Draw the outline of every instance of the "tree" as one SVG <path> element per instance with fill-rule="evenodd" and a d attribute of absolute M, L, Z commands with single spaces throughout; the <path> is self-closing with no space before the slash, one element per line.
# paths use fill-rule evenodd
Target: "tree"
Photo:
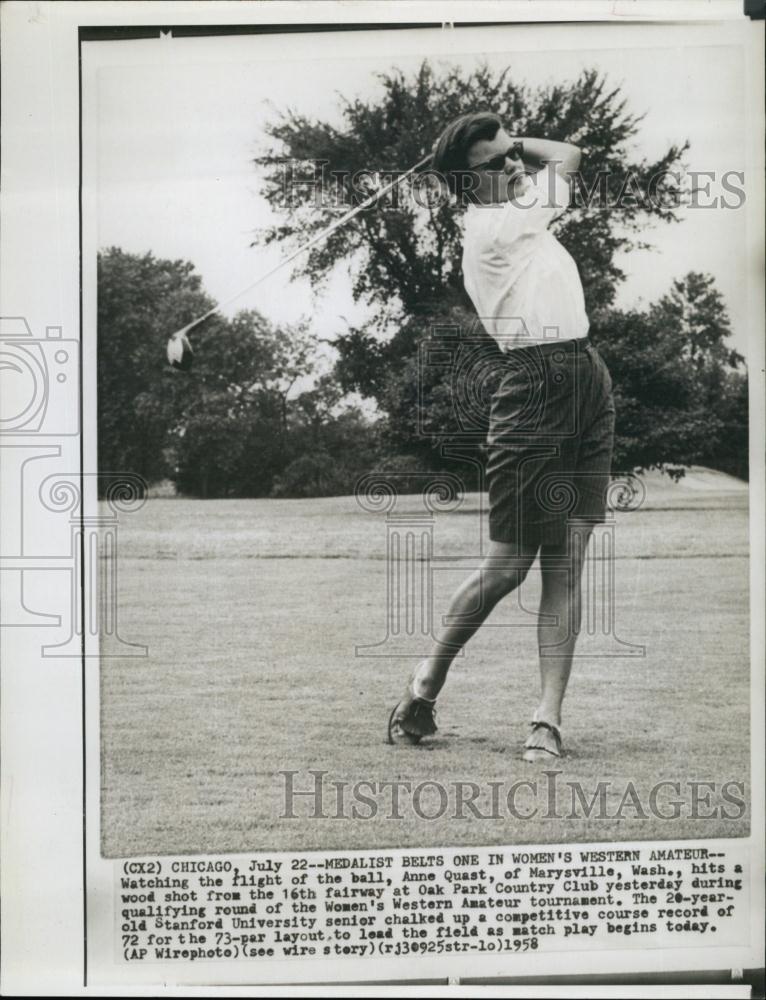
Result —
<path fill-rule="evenodd" d="M 601 178 L 607 175 L 612 203 L 609 211 L 585 198 L 559 225 L 558 235 L 579 263 L 590 316 L 597 315 L 612 304 L 617 284 L 624 277 L 612 260 L 617 251 L 630 249 L 653 221 L 676 220 L 676 208 L 651 194 L 653 178 L 678 165 L 687 145 L 672 145 L 655 163 L 631 158 L 629 143 L 636 136 L 641 118 L 626 111 L 626 101 L 595 71 L 584 72 L 570 84 L 531 89 L 510 80 L 508 71 L 493 73 L 485 66 L 465 75 L 457 68 L 436 73 L 425 61 L 412 80 L 399 72 L 381 75 L 382 96 L 374 102 L 345 101 L 343 130 L 287 110 L 266 129 L 278 148 L 255 160 L 267 176 L 266 198 L 285 221 L 261 233 L 262 241 L 298 245 L 337 217 L 337 197 L 352 204 L 363 196 L 359 173 L 372 170 L 395 173 L 423 158 L 447 121 L 468 110 L 493 109 L 518 134 L 576 141 L 583 151 L 581 174 L 585 191 L 598 191 Z M 359 358 L 360 337 L 371 348 L 376 332 L 408 318 L 448 314 L 455 304 L 471 308 L 461 283 L 461 217 L 455 206 L 443 200 L 436 205 L 400 194 L 394 201 L 364 212 L 305 256 L 302 272 L 317 286 L 341 260 L 351 269 L 354 295 L 376 306 L 378 313 L 370 328 L 337 338 L 342 357 Z M 412 353 L 403 348 L 400 358 Z"/>
<path fill-rule="evenodd" d="M 697 371 L 706 375 L 711 389 L 717 388 L 725 368 L 735 369 L 744 363 L 743 356 L 724 342 L 732 333 L 723 298 L 716 288 L 713 276 L 691 271 L 683 278 L 674 280 L 670 291 L 651 308 L 650 314 L 655 325 L 673 329 L 676 333 L 679 352 Z"/>
<path fill-rule="evenodd" d="M 673 282 L 670 292 L 647 310 L 612 311 L 591 327 L 591 336 L 606 360 L 614 381 L 617 416 L 615 469 L 664 465 L 672 470 L 689 464 L 706 464 L 746 478 L 747 474 L 747 379 L 742 356 L 725 343 L 731 332 L 725 306 L 711 276 L 693 272 Z"/>
<path fill-rule="evenodd" d="M 423 158 L 446 123 L 468 110 L 494 109 L 514 134 L 575 141 L 583 152 L 576 204 L 556 225 L 557 236 L 579 264 L 589 315 L 596 324 L 611 313 L 617 286 L 625 277 L 614 261 L 616 252 L 646 245 L 646 232 L 653 223 L 677 221 L 674 198 L 659 197 L 656 180 L 680 165 L 688 144 L 673 144 L 654 162 L 634 157 L 629 146 L 638 133 L 641 117 L 628 111 L 625 98 L 596 71 L 586 71 L 569 83 L 530 88 L 514 81 L 507 70 L 496 74 L 485 67 L 466 73 L 456 67 L 437 72 L 425 61 L 413 78 L 396 71 L 379 76 L 382 92 L 374 101 L 346 100 L 343 106 L 342 129 L 289 110 L 279 114 L 267 129 L 276 147 L 255 161 L 266 175 L 268 203 L 283 217 L 281 223 L 259 234 L 265 244 L 278 240 L 288 248 L 305 241 L 338 216 L 339 205 L 357 204 L 370 186 L 361 183 L 360 172 L 380 171 L 382 180 Z M 416 456 L 425 464 L 443 464 L 436 449 L 456 430 L 453 373 L 424 371 L 419 348 L 439 327 L 458 324 L 460 337 L 473 344 L 484 338 L 482 349 L 489 360 L 497 347 L 476 323 L 474 310 L 464 291 L 461 270 L 461 215 L 455 204 L 427 199 L 422 188 L 412 188 L 362 214 L 305 255 L 301 271 L 316 286 L 342 261 L 352 276 L 354 296 L 375 307 L 375 317 L 367 324 L 337 335 L 334 342 L 339 354 L 335 371 L 341 388 L 374 398 L 387 418 L 383 440 L 398 453 Z M 414 415 L 425 406 L 431 424 L 441 430 L 437 441 L 424 438 Z M 472 448 L 475 457 L 482 449 L 477 436 Z"/>
<path fill-rule="evenodd" d="M 98 255 L 97 365 L 98 375 L 98 458 L 100 471 L 109 472 L 133 471 L 151 482 L 172 472 L 167 456 L 168 430 L 173 421 L 173 371 L 165 364 L 164 355 L 168 335 L 211 307 L 212 303 L 202 290 L 200 279 L 189 262 L 155 259 L 152 254 L 132 255 L 112 246 Z"/>
<path fill-rule="evenodd" d="M 205 323 L 195 337 L 197 359 L 192 369 L 184 377 L 176 398 L 175 422 L 172 431 L 177 461 L 177 483 L 183 492 L 204 497 L 225 496 L 269 496 L 274 479 L 291 458 L 288 422 L 288 396 L 298 378 L 308 376 L 312 370 L 311 345 L 307 332 L 301 327 L 275 328 L 256 311 L 242 311 L 222 328 Z"/>
<path fill-rule="evenodd" d="M 230 320 L 215 314 L 194 330 L 195 364 L 189 372 L 178 372 L 165 363 L 167 336 L 213 306 L 190 262 L 157 259 L 150 253 L 136 256 L 111 247 L 98 255 L 98 380 L 99 468 L 106 472 L 132 471 L 151 481 L 166 477 L 173 478 L 181 491 L 198 496 L 266 496 L 275 478 L 291 460 L 288 421 L 288 397 L 297 380 L 310 374 L 312 346 L 306 330 L 300 327 L 276 328 L 255 311 L 243 311 Z"/>
<path fill-rule="evenodd" d="M 271 495 L 277 497 L 303 497 L 353 494 L 356 484 L 362 475 L 378 464 L 379 438 L 378 427 L 363 415 L 359 409 L 344 400 L 344 394 L 332 376 L 326 374 L 317 379 L 315 386 L 297 396 L 291 409 L 289 425 L 289 463 L 274 480 Z"/>

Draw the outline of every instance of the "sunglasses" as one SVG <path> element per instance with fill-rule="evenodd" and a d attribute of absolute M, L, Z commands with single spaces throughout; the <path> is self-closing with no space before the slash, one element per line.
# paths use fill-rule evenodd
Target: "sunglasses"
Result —
<path fill-rule="evenodd" d="M 523 157 L 523 142 L 514 142 L 510 148 L 504 152 L 497 154 L 488 160 L 468 167 L 469 171 L 486 170 L 497 172 L 503 170 L 507 159 L 514 159 Z"/>

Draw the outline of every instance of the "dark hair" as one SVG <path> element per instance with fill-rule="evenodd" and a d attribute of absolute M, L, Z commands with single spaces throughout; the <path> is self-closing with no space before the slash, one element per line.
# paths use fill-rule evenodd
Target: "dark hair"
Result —
<path fill-rule="evenodd" d="M 458 192 L 457 178 L 468 169 L 466 158 L 467 152 L 471 145 L 480 140 L 492 140 L 502 126 L 502 122 L 496 114 L 489 112 L 473 112 L 461 116 L 453 120 L 444 130 L 434 146 L 432 168 L 443 176 L 453 194 Z"/>

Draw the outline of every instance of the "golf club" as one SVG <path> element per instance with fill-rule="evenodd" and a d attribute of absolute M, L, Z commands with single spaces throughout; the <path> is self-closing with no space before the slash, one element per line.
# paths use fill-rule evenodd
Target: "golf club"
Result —
<path fill-rule="evenodd" d="M 194 353 L 188 337 L 190 331 L 228 304 L 265 281 L 300 255 L 321 242 L 354 218 L 358 214 L 376 203 L 384 195 L 410 176 L 424 169 L 432 161 L 432 153 L 428 155 L 400 176 L 374 193 L 360 204 L 318 233 L 259 277 L 248 286 L 224 301 L 217 304 L 203 314 L 171 335 L 167 345 L 167 357 L 170 364 L 176 369 L 187 370 L 191 367 Z"/>

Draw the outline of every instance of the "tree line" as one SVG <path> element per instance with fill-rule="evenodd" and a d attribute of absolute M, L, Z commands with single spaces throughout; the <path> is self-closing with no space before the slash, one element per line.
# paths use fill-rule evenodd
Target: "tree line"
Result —
<path fill-rule="evenodd" d="M 193 265 L 107 248 L 98 257 L 99 460 L 102 471 L 135 471 L 149 480 L 170 479 L 180 492 L 193 496 L 315 496 L 351 493 L 359 476 L 372 469 L 423 470 L 474 466 L 483 459 L 482 425 L 492 387 L 494 342 L 482 332 L 462 285 L 460 210 L 446 200 L 422 203 L 403 197 L 362 214 L 306 255 L 300 269 L 316 289 L 339 263 L 350 272 L 355 296 L 373 307 L 369 322 L 337 332 L 333 366 L 327 371 L 307 326 L 277 327 L 253 310 L 228 319 L 216 314 L 195 331 L 196 364 L 187 374 L 163 364 L 166 336 L 212 306 Z M 620 311 L 614 302 L 624 275 L 615 260 L 617 253 L 646 246 L 650 227 L 679 221 L 675 202 L 646 196 L 658 176 L 682 168 L 687 143 L 673 144 L 654 162 L 638 159 L 630 151 L 642 117 L 628 111 L 624 97 L 594 70 L 572 81 L 533 89 L 513 81 L 508 71 L 444 69 L 437 73 L 425 62 L 412 78 L 396 72 L 379 77 L 380 91 L 374 101 L 346 100 L 343 129 L 288 111 L 277 114 L 269 129 L 271 149 L 256 161 L 270 206 L 281 216 L 280 224 L 257 235 L 257 241 L 294 248 L 337 217 L 338 202 L 304 181 L 321 162 L 351 203 L 363 196 L 349 179 L 370 168 L 392 171 L 422 159 L 442 125 L 466 110 L 495 110 L 516 134 L 572 141 L 582 148 L 581 181 L 590 188 L 607 172 L 615 184 L 630 182 L 631 196 L 608 205 L 586 202 L 570 209 L 557 224 L 556 234 L 579 265 L 592 334 L 613 375 L 617 413 L 615 469 L 660 467 L 674 472 L 689 464 L 702 464 L 747 477 L 747 376 L 743 358 L 728 344 L 731 332 L 725 305 L 712 276 L 693 272 L 672 281 L 666 294 L 648 307 Z M 439 329 L 447 329 L 475 359 L 463 371 L 424 364 L 423 344 Z M 475 433 L 466 437 L 460 395 L 471 395 Z M 459 384 L 480 369 L 488 374 L 480 386 Z M 374 403 L 374 417 L 352 401 L 361 397 Z"/>

